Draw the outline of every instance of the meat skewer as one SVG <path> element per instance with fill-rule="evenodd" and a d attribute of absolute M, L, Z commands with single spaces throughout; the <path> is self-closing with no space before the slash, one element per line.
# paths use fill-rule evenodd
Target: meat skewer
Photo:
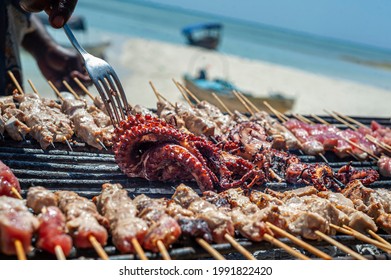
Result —
<path fill-rule="evenodd" d="M 153 199 L 143 195 L 138 195 L 133 200 L 133 202 L 137 208 L 138 212 L 137 217 L 141 218 L 147 223 L 148 227 L 147 233 L 146 233 L 142 244 L 144 248 L 156 252 L 161 252 L 163 259 L 171 259 L 166 249 L 178 239 L 181 234 L 181 228 L 178 224 L 175 219 L 168 215 L 165 210 L 167 201 L 163 199 Z"/>
<path fill-rule="evenodd" d="M 30 213 L 23 200 L 18 199 L 5 196 L 0 196 L 0 235 L 1 239 L 0 241 L 1 245 L 0 247 L 3 254 L 10 255 L 17 255 L 19 259 L 26 259 L 26 256 L 25 252 L 29 252 L 32 249 L 31 242 L 33 234 L 37 229 L 39 224 L 37 218 Z"/>
<path fill-rule="evenodd" d="M 58 198 L 58 206 L 64 214 L 66 218 L 66 224 L 69 234 L 72 236 L 75 246 L 79 248 L 94 248 L 102 259 L 108 259 L 107 253 L 103 250 L 102 245 L 105 245 L 107 241 L 108 235 L 105 227 L 108 227 L 108 221 L 98 213 L 97 209 L 94 203 L 85 198 L 80 196 L 74 192 L 68 191 L 57 191 L 56 194 Z"/>
<path fill-rule="evenodd" d="M 142 261 L 148 259 L 141 247 L 140 242 L 142 243 L 144 239 L 148 229 L 147 225 L 145 221 L 137 217 L 137 209 L 128 195 L 126 190 L 124 190 L 120 184 L 110 184 L 108 183 L 103 185 L 101 194 L 93 198 L 93 200 L 101 214 L 107 218 L 110 224 L 110 228 L 114 245 L 122 253 L 132 253 L 136 252 Z"/>
<path fill-rule="evenodd" d="M 86 143 L 96 148 L 108 150 L 107 149 L 103 142 L 104 140 L 104 131 L 97 126 L 92 116 L 86 111 L 85 107 L 86 105 L 84 101 L 76 100 L 65 99 L 54 85 L 50 81 L 49 84 L 55 92 L 62 102 L 62 106 L 61 110 L 70 117 L 74 124 L 75 128 L 76 135 L 80 138 Z"/>
<path fill-rule="evenodd" d="M 54 193 L 42 187 L 38 186 L 29 188 L 26 201 L 26 205 L 34 211 L 34 213 L 38 215 L 38 219 L 40 223 L 38 230 L 38 234 L 37 247 L 56 255 L 57 259 L 61 260 L 65 260 L 70 253 L 72 246 L 73 246 L 71 237 L 66 234 L 66 223 L 64 215 L 58 207 L 58 198 Z"/>

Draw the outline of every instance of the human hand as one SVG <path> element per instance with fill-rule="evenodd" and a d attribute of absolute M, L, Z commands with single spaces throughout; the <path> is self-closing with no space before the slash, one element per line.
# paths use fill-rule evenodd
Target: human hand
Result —
<path fill-rule="evenodd" d="M 60 91 L 68 91 L 64 85 L 62 80 L 65 80 L 76 92 L 80 94 L 84 94 L 80 89 L 78 85 L 72 80 L 76 77 L 84 84 L 89 87 L 92 83 L 91 80 L 86 71 L 84 67 L 84 64 L 81 58 L 74 50 L 70 49 L 66 49 L 58 45 L 54 45 L 50 47 L 37 58 L 37 62 L 40 69 L 42 73 L 46 79 L 51 81 Z"/>
<path fill-rule="evenodd" d="M 20 6 L 28 12 L 38 12 L 45 11 L 49 16 L 49 21 L 52 27 L 57 28 L 61 28 L 68 21 L 72 14 L 74 10 L 78 0 L 20 0 Z"/>

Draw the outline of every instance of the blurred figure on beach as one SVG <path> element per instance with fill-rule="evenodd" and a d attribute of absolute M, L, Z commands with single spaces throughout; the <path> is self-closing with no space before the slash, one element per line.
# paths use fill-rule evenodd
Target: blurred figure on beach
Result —
<path fill-rule="evenodd" d="M 80 56 L 73 50 L 69 50 L 62 47 L 55 42 L 47 32 L 45 28 L 38 18 L 32 13 L 44 11 L 48 14 L 50 25 L 55 28 L 62 28 L 65 23 L 70 19 L 78 0 L 2 0 L 0 3 L 0 95 L 10 95 L 15 87 L 7 73 L 9 70 L 13 73 L 20 84 L 23 84 L 22 66 L 19 52 L 22 47 L 33 56 L 37 63 L 41 72 L 46 79 L 52 81 L 56 87 L 63 91 L 63 79 L 74 86 L 73 78 L 76 77 L 85 83 L 90 84 L 90 80 L 88 75 L 84 68 L 83 62 Z"/>

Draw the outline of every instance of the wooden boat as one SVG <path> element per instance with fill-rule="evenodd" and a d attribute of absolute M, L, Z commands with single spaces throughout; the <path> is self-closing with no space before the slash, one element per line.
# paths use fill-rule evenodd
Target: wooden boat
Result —
<path fill-rule="evenodd" d="M 246 109 L 233 93 L 233 90 L 240 92 L 246 96 L 255 106 L 261 110 L 268 110 L 266 106 L 262 103 L 265 101 L 269 103 L 273 107 L 279 111 L 284 113 L 292 109 L 296 99 L 287 97 L 278 92 L 272 92 L 267 96 L 255 96 L 250 93 L 242 91 L 227 81 L 218 79 L 212 80 L 194 78 L 189 75 L 185 75 L 184 80 L 185 86 L 200 100 L 204 100 L 215 105 L 225 112 L 225 110 L 213 96 L 212 93 L 215 93 L 227 107 L 231 111 L 237 110 L 241 112 L 246 112 Z"/>
<path fill-rule="evenodd" d="M 202 24 L 191 25 L 182 29 L 182 34 L 186 37 L 188 45 L 196 46 L 208 49 L 215 50 L 218 46 L 220 42 L 222 26 L 220 23 L 204 23 Z"/>

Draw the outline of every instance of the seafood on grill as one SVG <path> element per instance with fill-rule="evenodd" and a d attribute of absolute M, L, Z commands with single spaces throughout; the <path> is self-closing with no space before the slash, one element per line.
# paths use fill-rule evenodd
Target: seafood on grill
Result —
<path fill-rule="evenodd" d="M 242 158 L 233 156 L 225 157 L 221 150 L 211 142 L 189 133 L 183 133 L 166 122 L 148 115 L 144 116 L 140 115 L 133 116 L 131 115 L 116 128 L 113 139 L 113 149 L 116 161 L 123 172 L 130 177 L 140 177 L 150 180 L 173 181 L 195 179 L 202 190 L 211 190 L 217 188 L 230 188 L 235 186 L 252 185 L 263 182 L 264 176 L 262 171 L 258 169 L 252 169 L 253 165 Z M 235 174 L 229 167 L 241 172 Z"/>

